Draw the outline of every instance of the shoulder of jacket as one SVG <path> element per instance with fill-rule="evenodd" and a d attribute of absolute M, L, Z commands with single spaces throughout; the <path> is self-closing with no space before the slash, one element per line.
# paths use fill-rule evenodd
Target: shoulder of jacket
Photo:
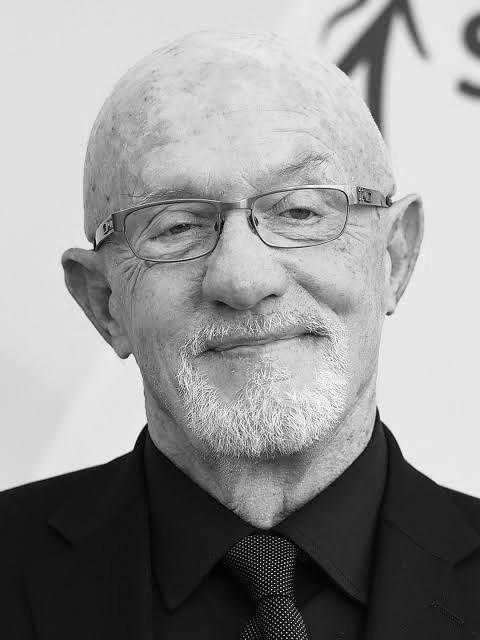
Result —
<path fill-rule="evenodd" d="M 456 505 L 459 510 L 463 512 L 470 525 L 480 533 L 480 498 L 446 487 L 442 487 L 449 497 Z"/>
<path fill-rule="evenodd" d="M 106 463 L 70 472 L 11 488 L 0 492 L 0 538 L 3 542 L 0 546 L 0 555 L 12 553 L 12 549 L 36 546 L 41 543 L 42 538 L 48 529 L 48 518 L 71 492 L 94 493 L 118 468 L 129 454 L 127 453 Z"/>

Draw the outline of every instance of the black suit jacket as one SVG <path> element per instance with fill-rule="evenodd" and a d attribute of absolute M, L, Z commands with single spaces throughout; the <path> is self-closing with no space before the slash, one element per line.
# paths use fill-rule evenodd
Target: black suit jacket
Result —
<path fill-rule="evenodd" d="M 5 640 L 153 640 L 151 625 L 151 564 L 149 554 L 149 528 L 143 476 L 143 443 L 147 432 L 143 429 L 133 451 L 106 464 L 8 490 L 0 494 L 0 639 Z M 472 640 L 480 637 L 480 500 L 441 487 L 417 471 L 405 461 L 391 433 L 386 429 L 389 452 L 387 484 L 380 515 L 365 639 L 370 640 Z M 321 620 L 312 631 L 312 639 L 321 638 Z"/>

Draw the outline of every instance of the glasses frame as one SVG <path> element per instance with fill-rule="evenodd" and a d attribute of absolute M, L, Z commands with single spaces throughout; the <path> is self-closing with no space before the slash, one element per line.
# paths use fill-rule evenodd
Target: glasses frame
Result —
<path fill-rule="evenodd" d="M 347 225 L 351 206 L 355 205 L 370 206 L 386 208 L 393 204 L 390 195 L 385 196 L 379 191 L 365 187 L 334 184 L 308 184 L 292 187 L 286 187 L 266 192 L 247 198 L 235 201 L 226 201 L 198 198 L 157 200 L 114 212 L 102 221 L 96 230 L 93 242 L 94 252 L 103 244 L 108 237 L 117 232 L 122 233 L 129 248 L 136 257 L 147 262 L 164 263 L 184 262 L 197 259 L 210 254 L 215 250 L 223 228 L 224 218 L 223 211 L 234 210 L 249 210 L 248 222 L 252 230 L 265 245 L 275 248 L 286 249 L 295 249 L 321 245 L 338 239 L 344 231 Z M 153 206 L 188 202 L 199 202 L 212 205 L 216 208 L 218 225 L 217 237 L 213 248 L 196 257 L 177 260 L 166 260 L 146 258 L 138 255 L 129 243 L 125 229 L 126 218 L 131 214 Z M 288 246 L 272 245 L 265 241 L 261 236 L 254 219 L 253 210 L 255 202 L 262 197 L 288 191 L 294 191 L 301 189 L 335 189 L 344 193 L 347 201 L 347 211 L 344 225 L 338 235 L 323 241 L 304 245 Z"/>

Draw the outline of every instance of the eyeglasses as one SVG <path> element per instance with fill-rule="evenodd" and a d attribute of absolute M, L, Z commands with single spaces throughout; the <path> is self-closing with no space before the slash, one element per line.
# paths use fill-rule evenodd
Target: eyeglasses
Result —
<path fill-rule="evenodd" d="M 351 205 L 389 207 L 392 203 L 390 198 L 374 190 L 359 186 L 352 188 L 347 185 L 303 185 L 273 191 L 233 202 L 204 199 L 189 199 L 163 200 L 141 205 L 113 213 L 98 226 L 94 240 L 94 250 L 98 249 L 107 238 L 117 231 L 123 233 L 127 243 L 134 255 L 143 260 L 162 263 L 188 261 L 208 255 L 215 249 L 223 229 L 225 211 L 236 209 L 249 211 L 248 222 L 251 229 L 267 246 L 284 249 L 309 247 L 326 243 L 339 238 L 346 226 Z"/>

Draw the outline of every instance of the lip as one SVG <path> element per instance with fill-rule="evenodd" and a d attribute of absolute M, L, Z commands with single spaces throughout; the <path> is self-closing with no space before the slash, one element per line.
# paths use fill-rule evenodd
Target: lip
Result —
<path fill-rule="evenodd" d="M 293 333 L 289 334 L 267 336 L 263 338 L 253 339 L 243 337 L 239 337 L 218 345 L 213 345 L 209 347 L 208 351 L 219 352 L 226 352 L 254 350 L 262 350 L 262 348 L 267 347 L 276 343 L 306 336 L 308 334 L 302 333 Z"/>

